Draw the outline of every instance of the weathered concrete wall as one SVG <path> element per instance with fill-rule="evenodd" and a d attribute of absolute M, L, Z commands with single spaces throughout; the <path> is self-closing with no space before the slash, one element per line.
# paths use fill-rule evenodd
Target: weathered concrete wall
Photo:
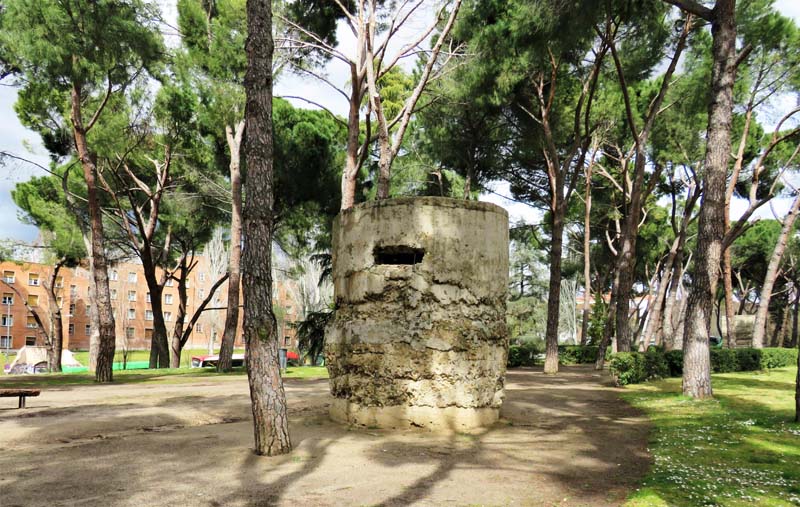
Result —
<path fill-rule="evenodd" d="M 326 334 L 326 354 L 334 403 L 330 412 L 334 419 L 358 425 L 382 427 L 415 426 L 461 430 L 488 425 L 497 419 L 502 399 L 508 343 L 505 319 L 505 303 L 508 279 L 508 216 L 504 209 L 492 204 L 443 198 L 405 198 L 366 203 L 344 212 L 334 222 L 333 253 L 333 276 L 337 312 Z"/>

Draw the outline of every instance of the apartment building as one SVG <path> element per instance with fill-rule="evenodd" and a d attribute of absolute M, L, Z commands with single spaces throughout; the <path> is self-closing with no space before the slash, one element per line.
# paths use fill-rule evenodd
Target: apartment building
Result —
<path fill-rule="evenodd" d="M 38 263 L 5 261 L 0 263 L 1 276 L 0 281 L 0 352 L 9 352 L 27 345 L 44 345 L 45 335 L 34 317 L 35 311 L 45 326 L 50 326 L 50 309 L 54 303 L 60 307 L 64 334 L 64 348 L 72 350 L 87 350 L 92 332 L 90 310 L 93 303 L 89 289 L 92 281 L 91 274 L 85 266 L 61 269 L 53 280 L 53 266 Z M 116 325 L 116 346 L 130 350 L 149 349 L 153 331 L 153 317 L 150 294 L 140 265 L 135 263 L 118 263 L 109 268 L 111 298 Z M 218 287 L 194 328 L 185 347 L 193 349 L 217 349 L 224 329 L 227 299 L 227 282 Z M 294 328 L 290 324 L 298 318 L 299 307 L 292 297 L 292 280 L 278 280 L 273 290 L 274 303 L 281 308 L 278 328 L 281 347 L 297 348 Z M 197 257 L 197 264 L 187 280 L 187 295 L 186 324 L 209 294 L 216 280 L 205 257 Z M 164 318 L 169 336 L 173 334 L 179 310 L 179 298 L 176 281 L 168 280 L 162 293 Z M 243 312 L 240 313 L 235 347 L 243 346 L 241 330 Z M 51 303 L 48 288 L 51 284 L 55 286 L 56 301 Z"/>

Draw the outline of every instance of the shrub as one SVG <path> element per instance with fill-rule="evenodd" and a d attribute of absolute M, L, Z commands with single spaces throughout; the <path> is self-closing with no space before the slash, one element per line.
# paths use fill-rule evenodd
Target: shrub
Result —
<path fill-rule="evenodd" d="M 744 348 L 742 349 L 735 349 L 735 353 L 737 357 L 739 371 L 754 371 L 761 368 L 760 363 L 761 350 L 750 348 Z"/>
<path fill-rule="evenodd" d="M 648 379 L 666 377 L 676 377 L 682 374 L 683 352 L 678 350 L 664 352 L 661 348 L 650 347 L 645 354 L 634 352 L 613 354 L 609 366 L 619 385 L 642 382 Z M 724 349 L 710 348 L 710 359 L 712 371 L 718 373 L 788 367 L 797 363 L 797 349 L 775 348 L 756 349 L 752 348 L 732 349 Z"/>
<path fill-rule="evenodd" d="M 559 363 L 565 365 L 569 365 L 589 363 L 593 363 L 596 361 L 598 350 L 597 346 L 565 345 L 567 346 L 559 346 Z"/>
<path fill-rule="evenodd" d="M 764 369 L 788 367 L 797 364 L 798 349 L 794 348 L 765 348 L 760 350 L 760 367 Z"/>
<path fill-rule="evenodd" d="M 620 352 L 622 353 L 613 354 L 609 363 L 609 368 L 618 385 L 625 385 L 643 382 L 647 377 L 645 356 L 637 352 Z"/>
<path fill-rule="evenodd" d="M 645 361 L 646 379 L 665 378 L 670 376 L 670 368 L 663 350 L 654 347 L 649 349 L 645 354 Z"/>
<path fill-rule="evenodd" d="M 537 358 L 544 350 L 544 344 L 542 340 L 528 339 L 520 342 L 509 347 L 509 352 L 507 364 L 508 367 L 535 366 Z"/>
<path fill-rule="evenodd" d="M 667 363 L 669 370 L 669 376 L 673 377 L 682 376 L 683 360 L 683 352 L 680 350 L 671 350 L 666 352 L 665 353 L 665 359 Z"/>
<path fill-rule="evenodd" d="M 733 349 L 710 348 L 710 356 L 712 371 L 716 373 L 722 373 L 738 371 L 739 369 L 739 364 L 737 356 L 737 351 Z"/>

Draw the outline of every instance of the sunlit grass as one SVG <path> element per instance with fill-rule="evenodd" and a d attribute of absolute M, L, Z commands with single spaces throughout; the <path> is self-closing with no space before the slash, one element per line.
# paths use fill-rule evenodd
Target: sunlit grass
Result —
<path fill-rule="evenodd" d="M 626 503 L 627 507 L 663 506 L 800 506 L 800 425 L 794 423 L 794 393 L 796 369 L 789 368 L 760 372 L 719 374 L 713 376 L 714 400 L 694 401 L 680 394 L 680 378 L 629 386 L 623 396 L 629 402 L 645 411 L 654 425 L 650 446 L 655 463 L 640 489 L 635 492 Z"/>
<path fill-rule="evenodd" d="M 180 384 L 196 382 L 200 379 L 223 379 L 243 377 L 246 372 L 242 366 L 229 373 L 219 374 L 212 368 L 149 369 L 118 371 L 114 371 L 114 383 L 121 384 L 143 383 Z M 95 383 L 93 375 L 81 372 L 75 373 L 0 376 L 0 388 L 26 387 L 41 388 L 63 386 L 71 386 L 90 385 Z M 284 378 L 308 379 L 321 378 L 328 378 L 326 367 L 306 366 L 300 367 L 289 367 L 283 375 Z"/>

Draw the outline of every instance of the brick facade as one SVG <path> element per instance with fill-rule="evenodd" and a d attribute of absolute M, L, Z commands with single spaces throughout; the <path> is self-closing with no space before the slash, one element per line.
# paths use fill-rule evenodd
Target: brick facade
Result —
<path fill-rule="evenodd" d="M 0 263 L 0 295 L 0 351 L 17 350 L 26 345 L 44 345 L 44 336 L 22 300 L 26 299 L 37 311 L 46 326 L 49 322 L 50 305 L 46 287 L 52 277 L 53 267 L 45 264 L 5 261 Z M 109 269 L 111 295 L 116 324 L 117 348 L 138 349 L 149 349 L 153 325 L 149 293 L 140 264 L 118 263 Z M 62 268 L 56 281 L 56 294 L 61 304 L 65 350 L 88 350 L 91 331 L 89 314 L 91 273 L 82 266 L 72 268 Z M 199 319 L 186 345 L 190 349 L 218 349 L 225 320 L 227 297 L 227 282 L 217 290 L 207 309 Z M 280 345 L 289 348 L 297 348 L 295 332 L 289 323 L 295 321 L 299 310 L 292 297 L 292 280 L 277 280 L 273 292 L 274 300 L 282 309 L 278 324 Z M 197 257 L 198 264 L 190 274 L 187 291 L 187 322 L 205 298 L 216 280 L 209 272 L 208 263 L 204 257 Z M 168 334 L 173 332 L 179 307 L 177 282 L 163 287 L 163 308 Z M 239 326 L 235 346 L 242 347 L 241 327 L 243 312 L 239 311 Z"/>

